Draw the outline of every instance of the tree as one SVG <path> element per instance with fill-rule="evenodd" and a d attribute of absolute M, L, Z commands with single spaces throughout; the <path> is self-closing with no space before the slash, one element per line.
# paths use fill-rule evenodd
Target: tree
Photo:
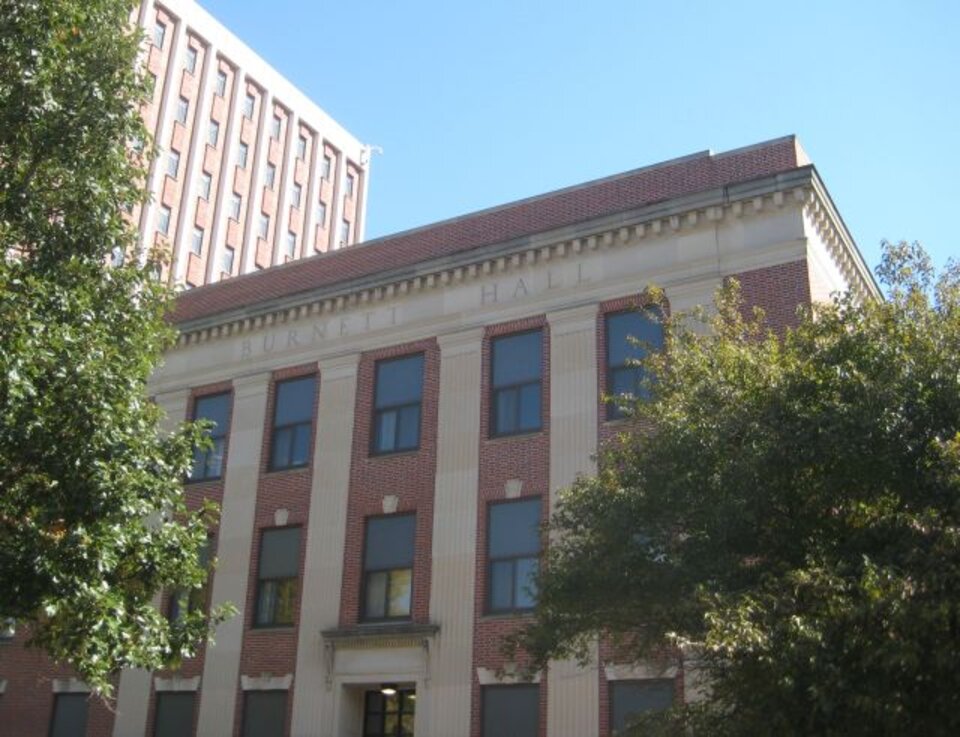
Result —
<path fill-rule="evenodd" d="M 168 436 L 160 431 L 161 412 L 146 397 L 146 381 L 175 334 L 164 318 L 171 294 L 150 276 L 155 264 L 106 267 L 112 253 L 132 252 L 137 235 L 126 214 L 142 201 L 145 157 L 137 153 L 147 136 L 138 111 L 146 88 L 137 63 L 140 40 L 129 0 L 0 0 L 0 248 L 5 256 L 0 259 L 0 619 L 13 618 L 30 632 L 30 643 L 73 666 L 91 686 L 108 695 L 112 676 L 120 667 L 167 667 L 192 654 L 225 611 L 194 612 L 169 623 L 152 602 L 163 587 L 201 588 L 207 572 L 198 564 L 198 549 L 205 541 L 210 509 L 187 511 L 181 486 L 200 430 L 188 427 Z"/>
<path fill-rule="evenodd" d="M 760 315 L 744 315 L 735 284 L 722 289 L 709 331 L 688 330 L 682 318 L 668 321 L 666 354 L 649 358 L 651 400 L 634 406 L 636 425 L 602 452 L 596 477 L 579 479 L 563 496 L 551 523 L 554 540 L 544 561 L 536 620 L 512 645 L 525 647 L 542 668 L 551 657 L 584 655 L 597 637 L 611 637 L 634 659 L 673 655 L 697 663 L 710 686 L 710 701 L 641 719 L 645 734 L 798 735 L 960 734 L 960 407 L 960 270 L 953 264 L 937 279 L 920 247 L 887 244 L 878 275 L 888 288 L 887 300 L 859 302 L 847 296 L 803 316 L 798 327 L 780 334 L 764 329 Z"/>

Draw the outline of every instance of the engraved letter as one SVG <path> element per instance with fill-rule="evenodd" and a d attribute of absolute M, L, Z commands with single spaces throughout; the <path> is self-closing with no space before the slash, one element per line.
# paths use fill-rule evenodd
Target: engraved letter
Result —
<path fill-rule="evenodd" d="M 528 296 L 528 290 L 522 278 L 519 278 L 513 294 L 513 298 L 524 297 Z"/>
<path fill-rule="evenodd" d="M 314 324 L 312 336 L 313 338 L 313 342 L 317 342 L 318 340 L 322 340 L 326 338 L 327 322 L 319 322 Z"/>
<path fill-rule="evenodd" d="M 299 346 L 298 334 L 296 329 L 288 330 L 286 347 L 290 348 L 294 346 Z"/>
<path fill-rule="evenodd" d="M 264 335 L 263 340 L 263 346 L 264 352 L 268 353 L 272 352 L 274 348 L 275 338 L 275 334 L 270 334 Z"/>
<path fill-rule="evenodd" d="M 244 360 L 248 359 L 252 357 L 252 345 L 250 339 L 246 339 L 242 342 L 241 349 L 241 355 L 239 359 Z"/>
<path fill-rule="evenodd" d="M 485 305 L 489 301 L 493 303 L 498 303 L 497 286 L 498 286 L 495 282 L 494 284 L 481 286 L 481 305 Z"/>

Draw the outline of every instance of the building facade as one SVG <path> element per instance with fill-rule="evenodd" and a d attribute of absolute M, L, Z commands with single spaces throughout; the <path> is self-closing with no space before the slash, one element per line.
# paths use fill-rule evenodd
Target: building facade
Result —
<path fill-rule="evenodd" d="M 816 171 L 792 136 L 720 154 L 701 153 L 443 222 L 182 294 L 174 316 L 182 335 L 151 384 L 172 425 L 193 417 L 215 419 L 214 450 L 198 458 L 186 490 L 191 503 L 214 498 L 223 511 L 210 543 L 219 561 L 203 603 L 233 601 L 241 612 L 218 629 L 215 643 L 175 673 L 123 672 L 114 711 L 86 701 L 83 685 L 12 642 L 0 650 L 0 723 L 24 735 L 83 713 L 84 731 L 55 734 L 343 737 L 416 735 L 420 737 L 610 737 L 629 713 L 699 695 L 695 663 L 683 659 L 643 664 L 620 662 L 612 649 L 598 645 L 590 667 L 559 661 L 533 681 L 522 681 L 500 652 L 501 638 L 526 622 L 537 595 L 528 584 L 543 543 L 537 531 L 564 486 L 593 470 L 597 446 L 625 426 L 602 398 L 636 379 L 624 365 L 625 335 L 646 331 L 656 341 L 656 323 L 644 308 L 648 285 L 662 287 L 670 313 L 709 303 L 724 279 L 737 277 L 748 303 L 763 306 L 775 327 L 793 323 L 797 308 L 843 289 L 874 297 L 877 289 Z M 190 603 L 168 595 L 158 605 L 174 610 Z"/>
<path fill-rule="evenodd" d="M 147 184 L 152 200 L 132 214 L 139 226 L 141 259 L 155 247 L 171 253 L 162 276 L 177 287 L 191 288 L 360 242 L 364 235 L 369 150 L 192 0 L 142 0 L 137 20 L 146 35 L 143 64 L 152 82 L 152 96 L 143 109 L 143 117 L 160 153 L 150 166 Z"/>

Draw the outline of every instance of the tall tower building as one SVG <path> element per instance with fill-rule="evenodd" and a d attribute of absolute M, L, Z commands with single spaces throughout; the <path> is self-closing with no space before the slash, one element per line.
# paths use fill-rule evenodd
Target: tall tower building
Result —
<path fill-rule="evenodd" d="M 192 0 L 142 0 L 137 21 L 147 33 L 144 66 L 154 81 L 152 97 L 143 109 L 144 120 L 160 151 L 147 174 L 152 200 L 133 215 L 139 224 L 141 258 L 154 247 L 169 249 L 170 261 L 164 266 L 163 278 L 187 289 L 350 245 L 363 239 L 369 150 Z"/>

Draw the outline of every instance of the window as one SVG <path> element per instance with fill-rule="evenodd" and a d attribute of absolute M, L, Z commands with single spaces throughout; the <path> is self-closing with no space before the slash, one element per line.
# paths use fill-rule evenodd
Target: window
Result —
<path fill-rule="evenodd" d="M 346 197 L 353 197 L 355 189 L 355 178 L 353 174 L 348 174 L 346 180 Z"/>
<path fill-rule="evenodd" d="M 85 693 L 57 693 L 54 699 L 54 705 L 49 733 L 50 737 L 85 737 L 88 713 L 88 701 L 89 695 Z"/>
<path fill-rule="evenodd" d="M 287 707 L 287 691 L 246 691 L 244 695 L 244 701 L 242 737 L 284 737 Z"/>
<path fill-rule="evenodd" d="M 265 174 L 265 183 L 267 187 L 272 189 L 274 187 L 276 175 L 276 168 L 274 164 L 268 163 L 266 167 Z"/>
<path fill-rule="evenodd" d="M 633 361 L 642 359 L 650 349 L 659 350 L 663 347 L 662 313 L 658 307 L 648 307 L 641 311 L 632 310 L 608 314 L 605 319 L 606 333 L 607 390 L 612 397 L 633 398 L 646 398 L 648 391 L 644 385 L 645 373 L 641 366 L 631 365 Z M 616 402 L 607 405 L 607 419 L 616 419 L 625 415 Z M 630 338 L 636 339 L 638 343 L 631 342 Z"/>
<path fill-rule="evenodd" d="M 210 173 L 202 172 L 200 180 L 200 196 L 205 199 L 209 200 L 212 186 L 212 177 Z"/>
<path fill-rule="evenodd" d="M 332 161 L 330 156 L 325 155 L 323 158 L 321 170 L 322 179 L 329 181 L 331 177 L 332 165 Z"/>
<path fill-rule="evenodd" d="M 0 641 L 11 640 L 15 637 L 16 623 L 14 618 L 7 618 L 3 619 L 0 619 Z"/>
<path fill-rule="evenodd" d="M 293 624 L 298 588 L 298 578 L 301 528 L 296 527 L 263 530 L 261 536 L 255 626 L 287 626 Z"/>
<path fill-rule="evenodd" d="M 366 620 L 409 618 L 411 613 L 412 591 L 412 579 L 414 556 L 415 514 L 368 518 L 366 525 L 366 533 L 364 553 L 364 586 L 362 618 Z"/>
<path fill-rule="evenodd" d="M 185 63 L 185 67 L 188 72 L 192 74 L 195 73 L 198 56 L 197 50 L 194 46 L 188 45 L 186 52 Z"/>
<path fill-rule="evenodd" d="M 220 97 L 224 97 L 226 91 L 227 77 L 226 73 L 222 69 L 218 70 L 215 86 L 215 94 Z"/>
<path fill-rule="evenodd" d="M 153 38 L 153 43 L 157 48 L 162 49 L 164 45 L 166 32 L 166 25 L 158 20 L 154 25 Z"/>
<path fill-rule="evenodd" d="M 342 220 L 341 224 L 340 233 L 339 245 L 343 246 L 347 245 L 349 241 L 350 231 L 350 223 L 346 220 Z"/>
<path fill-rule="evenodd" d="M 194 692 L 157 692 L 153 733 L 154 737 L 182 737 L 193 733 L 195 696 Z"/>
<path fill-rule="evenodd" d="M 176 180 L 179 171 L 180 155 L 178 151 L 172 150 L 168 153 L 166 171 L 168 176 Z"/>
<path fill-rule="evenodd" d="M 366 691 L 365 696 L 363 737 L 412 737 L 414 730 L 416 699 L 415 691 L 411 689 L 402 689 L 391 695 L 386 695 L 378 691 Z"/>
<path fill-rule="evenodd" d="M 252 120 L 254 113 L 256 100 L 253 94 L 247 93 L 245 97 L 243 109 L 243 115 L 248 119 Z"/>
<path fill-rule="evenodd" d="M 181 124 L 185 125 L 187 121 L 189 109 L 189 100 L 181 96 L 178 100 L 176 119 Z"/>
<path fill-rule="evenodd" d="M 632 681 L 614 681 L 610 683 L 610 729 L 616 735 L 626 728 L 634 717 L 647 712 L 660 711 L 670 708 L 673 702 L 674 682 L 670 679 L 652 679 Z"/>
<path fill-rule="evenodd" d="M 539 705 L 540 697 L 538 684 L 524 684 L 522 685 L 494 686 L 482 686 L 482 711 L 481 715 L 482 737 L 537 737 L 539 733 Z"/>
<path fill-rule="evenodd" d="M 321 226 L 325 227 L 326 225 L 327 208 L 325 203 L 319 202 L 317 208 L 316 215 L 317 223 Z"/>
<path fill-rule="evenodd" d="M 299 208 L 301 203 L 302 189 L 300 184 L 295 183 L 292 188 L 292 193 L 291 198 L 293 207 Z"/>
<path fill-rule="evenodd" d="M 306 376 L 277 383 L 276 388 L 270 460 L 270 471 L 309 465 L 310 445 L 316 388 L 316 376 Z"/>
<path fill-rule="evenodd" d="M 291 231 L 288 231 L 286 241 L 286 254 L 289 259 L 294 259 L 296 256 L 296 241 L 297 237 L 295 233 Z"/>
<path fill-rule="evenodd" d="M 491 612 L 505 612 L 532 609 L 536 602 L 535 578 L 539 566 L 541 503 L 539 498 L 490 504 L 488 510 L 488 528 L 487 532 L 488 552 L 487 610 Z"/>
<path fill-rule="evenodd" d="M 424 358 L 422 354 L 400 358 L 378 361 L 376 365 L 374 409 L 373 453 L 386 453 L 417 449 L 419 444 Z"/>
<path fill-rule="evenodd" d="M 158 232 L 165 236 L 168 234 L 171 216 L 171 210 L 165 206 L 161 206 L 158 211 L 158 217 L 157 228 Z"/>
<path fill-rule="evenodd" d="M 194 227 L 191 240 L 191 252 L 198 256 L 202 253 L 204 230 L 199 227 Z"/>
<path fill-rule="evenodd" d="M 169 620 L 173 622 L 179 619 L 188 612 L 198 611 L 205 608 L 208 597 L 208 591 L 211 581 L 212 572 L 210 565 L 213 549 L 213 539 L 209 537 L 198 552 L 198 565 L 207 570 L 207 578 L 201 588 L 176 588 L 171 593 L 167 615 Z"/>
<path fill-rule="evenodd" d="M 212 147 L 216 147 L 219 139 L 219 122 L 212 120 L 209 122 L 208 135 L 208 144 Z"/>
<path fill-rule="evenodd" d="M 234 248 L 227 246 L 225 246 L 222 256 L 221 271 L 232 275 L 234 265 L 235 253 Z"/>
<path fill-rule="evenodd" d="M 271 128 L 271 137 L 278 140 L 280 137 L 282 122 L 281 118 L 275 114 L 272 119 Z"/>
<path fill-rule="evenodd" d="M 268 236 L 270 217 L 264 214 L 261 214 L 259 219 L 258 226 L 258 236 L 262 239 L 266 240 Z"/>
<path fill-rule="evenodd" d="M 306 155 L 307 140 L 305 136 L 301 135 L 298 138 L 296 153 L 297 158 L 300 160 L 304 160 Z"/>
<path fill-rule="evenodd" d="M 231 194 L 231 196 L 228 213 L 230 218 L 236 221 L 239 221 L 242 204 L 242 199 L 240 195 L 235 192 Z"/>
<path fill-rule="evenodd" d="M 491 345 L 491 421 L 492 435 L 506 435 L 540 430 L 541 424 L 542 331 L 538 330 L 495 338 Z"/>
<path fill-rule="evenodd" d="M 238 157 L 237 159 L 239 167 L 244 169 L 247 167 L 248 161 L 249 148 L 246 143 L 240 142 L 238 149 Z"/>
<path fill-rule="evenodd" d="M 194 461 L 189 480 L 194 481 L 217 479 L 221 477 L 226 444 L 231 396 L 229 392 L 198 397 L 195 402 L 192 420 L 209 420 L 214 424 L 207 432 L 212 442 L 212 447 L 205 450 L 198 448 L 194 450 Z"/>

